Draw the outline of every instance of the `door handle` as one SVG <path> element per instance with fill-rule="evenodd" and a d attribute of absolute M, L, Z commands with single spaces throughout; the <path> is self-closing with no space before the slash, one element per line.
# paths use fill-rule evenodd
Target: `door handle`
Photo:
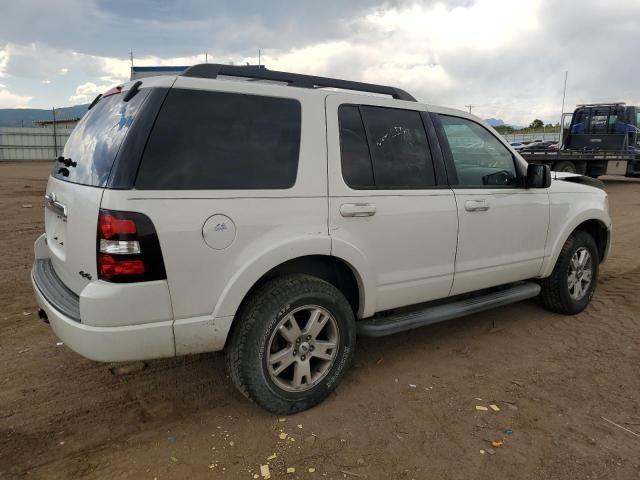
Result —
<path fill-rule="evenodd" d="M 465 210 L 470 212 L 487 211 L 489 208 L 489 202 L 483 199 L 481 200 L 469 200 L 465 202 Z"/>
<path fill-rule="evenodd" d="M 61 216 L 63 220 L 67 221 L 66 220 L 68 216 L 68 211 L 66 205 L 58 201 L 55 193 L 52 192 L 44 196 L 46 206 L 57 214 Z"/>
<path fill-rule="evenodd" d="M 363 217 L 372 216 L 376 213 L 376 209 L 375 205 L 371 204 L 359 204 L 350 203 L 346 204 L 342 204 L 340 208 L 340 214 L 344 217 Z"/>

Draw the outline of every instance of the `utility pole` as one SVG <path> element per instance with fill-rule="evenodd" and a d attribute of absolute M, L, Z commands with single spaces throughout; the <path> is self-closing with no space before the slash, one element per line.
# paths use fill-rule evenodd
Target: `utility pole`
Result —
<path fill-rule="evenodd" d="M 564 123 L 563 119 L 565 106 L 565 101 L 567 85 L 568 71 L 565 71 L 565 76 L 563 93 L 562 102 L 560 121 L 560 134 L 559 143 L 560 145 L 562 141 L 563 143 L 564 134 L 563 129 L 564 131 Z"/>
<path fill-rule="evenodd" d="M 468 108 L 470 114 L 471 112 L 472 114 L 472 109 L 478 106 L 470 104 L 469 105 L 465 105 L 465 108 Z"/>

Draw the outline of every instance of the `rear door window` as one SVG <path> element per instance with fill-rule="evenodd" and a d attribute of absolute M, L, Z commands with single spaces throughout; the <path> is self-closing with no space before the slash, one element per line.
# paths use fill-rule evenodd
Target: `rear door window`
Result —
<path fill-rule="evenodd" d="M 56 161 L 52 173 L 55 178 L 79 184 L 100 187 L 106 186 L 112 168 L 119 149 L 123 141 L 139 113 L 149 93 L 150 89 L 142 89 L 127 102 L 123 102 L 124 94 L 115 94 L 102 99 L 90 110 L 83 117 L 74 129 L 64 147 L 63 156 L 69 165 Z"/>
<path fill-rule="evenodd" d="M 136 187 L 140 189 L 284 189 L 294 186 L 297 174 L 301 131 L 301 106 L 297 100 L 254 95 L 181 89 L 172 89 L 167 96 L 151 133 L 136 180 Z"/>
<path fill-rule="evenodd" d="M 340 137 L 342 173 L 346 184 L 355 189 L 412 189 L 427 188 L 435 185 L 435 173 L 420 113 L 416 111 L 372 106 L 342 105 L 339 110 Z"/>

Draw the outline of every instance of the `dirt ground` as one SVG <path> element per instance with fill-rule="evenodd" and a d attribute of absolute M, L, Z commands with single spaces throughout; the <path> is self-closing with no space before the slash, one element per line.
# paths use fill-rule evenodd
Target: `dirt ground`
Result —
<path fill-rule="evenodd" d="M 282 419 L 251 405 L 229 384 L 219 353 L 127 365 L 128 374 L 113 368 L 121 365 L 97 363 L 84 359 L 59 342 L 47 324 L 39 322 L 29 279 L 33 242 L 42 230 L 42 199 L 50 163 L 0 164 L 0 478 L 158 479 L 199 478 L 253 479 L 268 462 L 272 478 L 464 479 L 638 479 L 640 470 L 640 181 L 605 178 L 615 229 L 612 257 L 601 269 L 601 281 L 590 308 L 574 318 L 549 313 L 531 301 L 385 338 L 359 340 L 355 365 L 329 400 L 309 411 Z M 496 404 L 500 411 L 478 411 L 475 407 Z M 501 448 L 491 447 L 491 440 L 503 440 Z"/>

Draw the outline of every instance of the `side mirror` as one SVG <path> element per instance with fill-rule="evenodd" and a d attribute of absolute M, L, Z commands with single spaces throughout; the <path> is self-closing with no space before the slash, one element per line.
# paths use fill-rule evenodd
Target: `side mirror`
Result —
<path fill-rule="evenodd" d="M 551 183 L 551 177 L 550 168 L 548 165 L 532 164 L 528 164 L 527 172 L 526 185 L 527 188 L 546 188 L 550 187 Z"/>

